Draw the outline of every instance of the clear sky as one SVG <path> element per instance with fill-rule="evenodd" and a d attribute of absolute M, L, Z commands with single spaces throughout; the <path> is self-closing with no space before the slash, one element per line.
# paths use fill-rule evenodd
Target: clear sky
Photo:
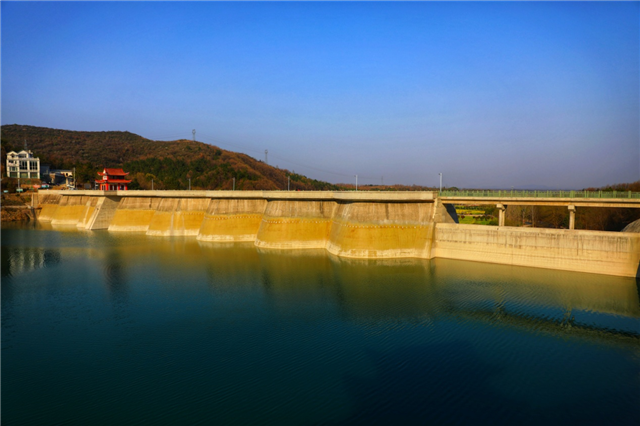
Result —
<path fill-rule="evenodd" d="M 511 188 L 579 188 L 640 180 L 640 2 L 606 2 L 351 3 L 85 2 L 1 2 L 2 124 L 24 124 L 72 130 L 126 130 L 151 139 L 191 138 L 194 128 L 198 140 L 263 159 L 268 148 L 268 163 L 322 180 L 342 182 L 376 183 L 436 185 L 442 171 L 445 186 Z"/>

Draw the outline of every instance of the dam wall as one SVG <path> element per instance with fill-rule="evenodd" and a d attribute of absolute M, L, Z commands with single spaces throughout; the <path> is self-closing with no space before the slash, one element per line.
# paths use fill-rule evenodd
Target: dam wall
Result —
<path fill-rule="evenodd" d="M 162 198 L 155 211 L 148 226 L 147 235 L 164 236 L 197 236 L 199 232 L 206 212 L 211 201 L 206 198 Z"/>
<path fill-rule="evenodd" d="M 212 199 L 204 216 L 197 236 L 197 240 L 206 241 L 251 242 L 255 241 L 260 228 L 263 216 L 267 203 L 266 199 Z"/>
<path fill-rule="evenodd" d="M 262 248 L 285 249 L 325 248 L 330 234 L 333 216 L 337 206 L 336 201 L 294 200 L 272 200 L 267 203 L 256 238 L 255 245 Z"/>
<path fill-rule="evenodd" d="M 38 216 L 38 220 L 42 222 L 51 222 L 58 207 L 62 196 L 57 194 L 43 194 L 39 193 L 37 199 L 38 205 L 40 208 L 40 212 Z"/>
<path fill-rule="evenodd" d="M 640 261 L 640 233 L 630 233 L 576 230 L 486 226 L 437 223 L 432 251 L 434 257 L 513 265 L 534 267 L 622 276 L 636 276 Z"/>
<path fill-rule="evenodd" d="M 430 250 L 434 226 L 433 222 L 435 210 L 433 203 L 385 203 L 343 202 L 338 205 L 331 225 L 329 239 L 326 247 L 329 252 L 338 256 L 356 258 L 399 258 L 408 257 L 431 258 Z"/>
<path fill-rule="evenodd" d="M 199 241 L 222 242 L 253 242 L 255 246 L 265 250 L 323 249 L 339 257 L 361 259 L 416 258 L 442 258 L 634 277 L 640 272 L 640 233 L 587 231 L 459 224 L 452 204 L 444 204 L 432 192 L 368 192 L 202 191 L 52 191 L 38 196 L 41 221 L 75 226 L 90 230 L 108 229 L 113 232 L 141 232 L 155 236 L 195 236 Z"/>
<path fill-rule="evenodd" d="M 85 197 L 89 199 L 85 203 L 85 207 L 77 222 L 76 226 L 81 229 L 88 229 L 87 226 L 92 219 L 96 213 L 97 206 L 105 197 Z"/>
<path fill-rule="evenodd" d="M 123 197 L 118 205 L 108 228 L 109 231 L 118 232 L 147 232 L 155 213 L 163 200 L 161 197 L 137 197 Z"/>
<path fill-rule="evenodd" d="M 53 212 L 51 220 L 51 225 L 72 225 L 77 226 L 79 222 L 83 221 L 88 211 L 90 205 L 94 202 L 92 196 L 61 196 L 57 209 Z"/>
<path fill-rule="evenodd" d="M 85 221 L 84 227 L 88 230 L 95 230 L 108 229 L 117 210 L 117 208 L 120 202 L 120 197 L 106 196 L 108 197 L 94 197 L 97 201 L 94 209 L 91 215 Z"/>

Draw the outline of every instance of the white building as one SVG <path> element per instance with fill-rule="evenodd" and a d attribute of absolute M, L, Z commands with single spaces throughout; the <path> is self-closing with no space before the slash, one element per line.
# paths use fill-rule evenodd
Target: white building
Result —
<path fill-rule="evenodd" d="M 40 159 L 34 157 L 31 151 L 23 150 L 19 152 L 12 151 L 7 154 L 7 170 L 6 172 L 8 177 L 19 178 L 27 178 L 40 179 Z"/>

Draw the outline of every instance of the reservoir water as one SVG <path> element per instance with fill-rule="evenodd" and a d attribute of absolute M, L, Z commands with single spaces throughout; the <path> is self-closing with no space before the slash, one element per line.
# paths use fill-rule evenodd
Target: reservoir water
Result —
<path fill-rule="evenodd" d="M 22 225 L 2 226 L 2 425 L 218 424 L 223 425 L 569 425 L 637 425 L 640 417 L 640 308 L 637 279 L 447 260 L 353 260 L 334 257 L 324 251 L 265 251 L 248 244 L 202 243 L 193 238 L 174 238 Z"/>

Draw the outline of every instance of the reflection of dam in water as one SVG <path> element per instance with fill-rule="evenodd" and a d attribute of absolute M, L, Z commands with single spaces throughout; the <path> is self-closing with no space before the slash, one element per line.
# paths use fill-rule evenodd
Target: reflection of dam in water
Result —
<path fill-rule="evenodd" d="M 259 285 L 266 302 L 274 304 L 297 305 L 309 315 L 320 315 L 327 305 L 317 304 L 321 299 L 347 317 L 361 322 L 397 320 L 424 323 L 450 317 L 468 321 L 515 328 L 562 337 L 593 339 L 614 344 L 637 344 L 640 336 L 636 327 L 640 314 L 640 302 L 635 279 L 607 277 L 589 274 L 505 266 L 441 259 L 430 260 L 412 259 L 343 259 L 320 250 L 283 251 L 257 248 L 250 243 L 221 244 L 197 241 L 193 239 L 164 239 L 139 235 L 131 238 L 131 243 L 122 245 L 118 257 L 101 258 L 107 272 L 116 268 L 120 276 L 131 276 L 128 269 L 156 261 L 161 276 L 179 280 L 186 286 L 206 273 L 211 291 L 226 293 L 252 292 Z M 593 325 L 588 318 L 591 314 L 627 320 L 629 324 L 624 331 Z M 112 275 L 105 279 L 111 287 L 117 286 Z M 123 265 L 113 265 L 117 259 Z"/>
<path fill-rule="evenodd" d="M 115 294 L 123 294 L 131 268 L 154 262 L 164 276 L 179 278 L 186 286 L 204 272 L 208 277 L 213 291 L 239 291 L 260 284 L 266 297 L 273 302 L 298 300 L 303 305 L 316 297 L 327 299 L 347 316 L 365 321 L 396 319 L 423 321 L 452 316 L 470 320 L 522 328 L 564 336 L 569 335 L 587 338 L 637 341 L 638 333 L 632 330 L 622 333 L 582 323 L 579 313 L 602 314 L 636 319 L 640 318 L 640 304 L 636 281 L 628 278 L 603 277 L 598 275 L 517 267 L 442 259 L 345 259 L 326 253 L 323 249 L 285 251 L 257 248 L 251 243 L 210 243 L 188 238 L 165 238 L 105 233 L 91 234 L 81 233 L 79 238 L 91 240 L 91 249 L 85 252 L 72 247 L 53 249 L 26 247 L 3 247 L 2 272 L 3 277 L 60 264 L 62 258 L 89 256 L 100 265 L 100 281 Z M 78 233 L 70 228 L 59 228 L 70 233 Z"/>
<path fill-rule="evenodd" d="M 309 291 L 329 291 L 344 314 L 359 321 L 374 322 L 391 320 L 412 321 L 422 324 L 449 318 L 512 328 L 564 338 L 569 337 L 632 346 L 640 344 L 640 333 L 637 326 L 640 315 L 640 303 L 637 284 L 632 280 L 604 285 L 598 276 L 537 270 L 533 274 L 526 269 L 447 260 L 423 261 L 399 260 L 367 261 L 347 260 L 318 253 L 317 257 L 300 254 L 281 263 L 282 254 L 270 254 L 260 253 L 263 279 L 268 281 L 269 291 L 274 299 L 294 297 L 301 292 L 298 283 L 316 284 Z M 584 316 L 595 314 L 625 318 L 628 329 L 624 331 L 595 325 Z M 327 268 L 332 272 L 320 276 L 317 271 Z"/>

